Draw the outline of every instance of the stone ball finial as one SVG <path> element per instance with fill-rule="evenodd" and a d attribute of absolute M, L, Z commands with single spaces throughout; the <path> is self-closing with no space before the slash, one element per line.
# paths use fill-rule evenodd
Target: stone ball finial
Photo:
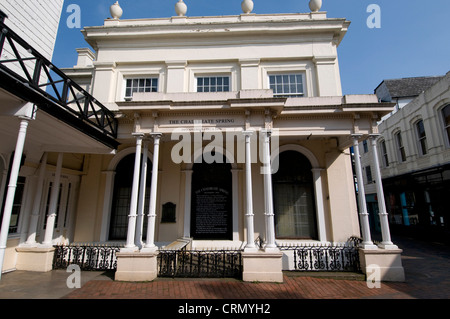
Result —
<path fill-rule="evenodd" d="M 309 5 L 311 11 L 313 12 L 317 12 L 321 9 L 322 5 L 322 0 L 310 0 Z"/>
<path fill-rule="evenodd" d="M 175 7 L 175 11 L 178 16 L 185 16 L 187 12 L 187 5 L 182 1 L 184 0 L 180 0 L 176 3 Z"/>
<path fill-rule="evenodd" d="M 243 0 L 241 4 L 241 7 L 244 13 L 247 14 L 251 13 L 254 7 L 254 4 L 252 0 Z"/>
<path fill-rule="evenodd" d="M 123 10 L 120 6 L 118 1 L 116 1 L 110 8 L 110 12 L 113 19 L 120 19 L 123 14 Z"/>

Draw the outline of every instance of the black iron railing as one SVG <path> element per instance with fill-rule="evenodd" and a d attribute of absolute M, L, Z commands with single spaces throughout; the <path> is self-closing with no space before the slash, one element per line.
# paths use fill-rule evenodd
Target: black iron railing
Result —
<path fill-rule="evenodd" d="M 158 257 L 158 276 L 161 277 L 211 278 L 241 278 L 242 274 L 242 261 L 241 250 L 189 250 L 183 249 L 181 250 L 160 250 Z"/>
<path fill-rule="evenodd" d="M 104 244 L 73 244 L 71 245 L 56 245 L 53 262 L 53 269 L 65 269 L 70 265 L 77 264 L 81 270 L 117 270 L 117 263 L 116 254 L 120 249 L 120 245 Z"/>
<path fill-rule="evenodd" d="M 4 22 L 4 16 L 0 16 L 0 64 L 1 86 L 6 89 L 12 90 L 26 100 L 35 104 L 40 108 L 47 112 L 62 118 L 70 119 L 72 124 L 80 121 L 112 139 L 117 138 L 117 120 L 114 113 L 108 109 L 60 70 L 12 30 Z M 74 119 L 69 118 L 71 115 Z"/>
<path fill-rule="evenodd" d="M 359 249 L 359 239 L 355 238 L 351 238 L 346 243 L 331 243 L 305 244 L 281 246 L 279 248 L 284 251 L 292 251 L 291 259 L 293 263 L 293 271 L 326 271 L 349 272 L 360 272 Z"/>

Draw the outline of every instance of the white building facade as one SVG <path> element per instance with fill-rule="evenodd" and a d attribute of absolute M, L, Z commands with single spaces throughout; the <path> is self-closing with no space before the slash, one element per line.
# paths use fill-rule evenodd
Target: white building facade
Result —
<path fill-rule="evenodd" d="M 249 281 L 282 281 L 282 270 L 292 269 L 292 256 L 281 248 L 285 246 L 328 244 L 347 241 L 362 234 L 362 270 L 378 257 L 384 280 L 404 280 L 404 274 L 399 260 L 401 251 L 390 240 L 387 219 L 383 219 L 384 239 L 380 248 L 371 242 L 366 212 L 358 215 L 349 147 L 377 133 L 375 123 L 392 110 L 392 103 L 379 103 L 375 95 L 342 96 L 337 50 L 350 24 L 346 19 L 327 18 L 326 12 L 259 15 L 249 13 L 233 16 L 187 17 L 181 12 L 172 18 L 120 20 L 120 14 L 97 27 L 85 27 L 82 32 L 95 52 L 80 48 L 77 65 L 63 71 L 115 113 L 118 121 L 117 146 L 114 154 L 90 151 L 80 156 L 73 153 L 59 161 L 62 167 L 78 177 L 79 190 L 69 232 L 53 237 L 53 242 L 122 242 L 117 257 L 116 280 L 153 280 L 157 275 L 157 257 L 168 247 L 186 246 L 190 249 L 242 250 L 243 279 Z M 71 106 L 76 109 L 81 106 L 75 101 Z"/>

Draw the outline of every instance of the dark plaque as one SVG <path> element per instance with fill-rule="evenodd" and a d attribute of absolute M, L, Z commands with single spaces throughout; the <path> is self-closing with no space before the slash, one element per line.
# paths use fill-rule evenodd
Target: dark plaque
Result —
<path fill-rule="evenodd" d="M 208 164 L 203 163 L 194 165 L 194 171 L 192 187 L 191 227 L 191 235 L 195 239 L 228 240 L 232 240 L 232 190 L 231 173 L 229 164 L 222 164 L 218 163 Z"/>

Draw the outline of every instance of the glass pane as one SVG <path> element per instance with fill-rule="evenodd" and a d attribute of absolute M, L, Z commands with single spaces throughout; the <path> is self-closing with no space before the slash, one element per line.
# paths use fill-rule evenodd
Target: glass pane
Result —
<path fill-rule="evenodd" d="M 138 87 L 139 81 L 138 79 L 133 79 L 132 82 L 132 86 L 134 87 Z"/>
<path fill-rule="evenodd" d="M 132 80 L 130 79 L 128 79 L 126 83 L 126 87 L 129 88 L 131 88 L 132 84 Z"/>
<path fill-rule="evenodd" d="M 449 126 L 450 124 L 450 105 L 449 105 L 445 107 L 442 112 L 443 112 L 444 122 L 446 126 Z"/>
<path fill-rule="evenodd" d="M 275 76 L 270 76 L 269 78 L 269 82 L 271 86 L 275 84 Z"/>
<path fill-rule="evenodd" d="M 224 77 L 223 80 L 223 84 L 227 86 L 229 85 L 229 77 Z"/>

